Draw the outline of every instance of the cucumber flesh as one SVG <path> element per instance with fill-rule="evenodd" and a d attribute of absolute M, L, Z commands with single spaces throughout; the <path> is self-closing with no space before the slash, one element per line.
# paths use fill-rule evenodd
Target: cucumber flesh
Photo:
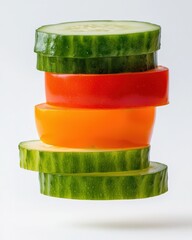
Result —
<path fill-rule="evenodd" d="M 84 22 L 73 22 L 42 26 L 36 30 L 36 35 L 34 51 L 47 56 L 52 56 L 72 58 L 85 58 L 108 57 L 126 56 L 133 55 L 138 55 L 150 53 L 157 51 L 160 47 L 160 26 L 153 24 L 144 22 L 124 21 L 86 21 Z"/>
<path fill-rule="evenodd" d="M 128 34 L 140 32 L 153 31 L 159 29 L 159 26 L 153 24 L 145 23 L 147 22 L 126 21 L 83 21 L 81 22 L 72 22 L 57 24 L 50 25 L 44 26 L 38 29 L 38 30 L 43 32 L 46 33 L 51 33 L 59 35 L 105 35 Z"/>
<path fill-rule="evenodd" d="M 157 67 L 157 53 L 155 52 L 153 53 L 145 54 L 119 57 L 115 57 L 93 58 L 73 58 L 53 57 L 45 56 L 41 54 L 37 54 L 37 69 L 41 71 L 56 73 L 76 74 L 80 73 L 91 74 L 104 74 L 111 73 L 134 72 L 141 72 L 153 69 Z"/>
<path fill-rule="evenodd" d="M 133 149 L 115 149 L 98 150 L 92 149 L 76 149 L 57 147 L 46 144 L 40 141 L 27 141 L 19 144 L 20 160 L 20 166 L 25 169 L 47 173 L 76 173 L 97 172 L 101 172 L 124 171 L 142 169 L 149 167 L 149 155 L 150 147 L 137 148 Z"/>
<path fill-rule="evenodd" d="M 149 168 L 141 170 L 130 171 L 124 172 L 101 173 L 67 174 L 59 174 L 39 173 L 40 186 L 40 190 L 42 194 L 55 197 L 63 198 L 91 200 L 104 200 L 127 199 L 135 199 L 151 197 L 159 195 L 165 193 L 168 189 L 167 166 L 159 163 L 151 162 Z"/>

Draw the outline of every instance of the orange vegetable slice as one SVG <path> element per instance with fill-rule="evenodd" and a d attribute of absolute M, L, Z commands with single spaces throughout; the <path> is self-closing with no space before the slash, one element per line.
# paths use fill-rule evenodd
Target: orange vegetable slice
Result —
<path fill-rule="evenodd" d="M 155 117 L 155 107 L 149 107 L 125 109 L 90 109 L 68 108 L 54 106 L 46 104 L 40 104 L 35 107 L 35 114 L 37 130 L 40 138 L 43 142 L 51 145 L 74 148 L 134 148 L 149 145 L 153 128 Z"/>

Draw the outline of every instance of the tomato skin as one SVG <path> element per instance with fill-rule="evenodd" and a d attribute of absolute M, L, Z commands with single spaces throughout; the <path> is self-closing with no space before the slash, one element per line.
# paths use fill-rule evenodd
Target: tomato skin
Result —
<path fill-rule="evenodd" d="M 158 68 L 146 72 L 107 74 L 56 74 L 45 72 L 45 78 L 46 100 L 48 104 L 65 107 L 86 108 L 126 108 L 150 106 L 159 106 L 168 104 L 169 73 L 167 68 L 159 66 Z"/>
<path fill-rule="evenodd" d="M 35 112 L 36 124 L 40 139 L 44 142 L 51 145 L 74 148 L 135 148 L 149 145 L 155 119 L 155 107 L 136 108 L 126 109 L 81 109 L 58 107 L 45 104 L 41 104 L 36 106 L 35 107 Z"/>

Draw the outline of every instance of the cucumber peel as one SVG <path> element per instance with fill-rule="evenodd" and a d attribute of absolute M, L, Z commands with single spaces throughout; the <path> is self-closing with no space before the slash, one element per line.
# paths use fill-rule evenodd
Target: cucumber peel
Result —
<path fill-rule="evenodd" d="M 141 72 L 153 69 L 157 67 L 157 52 L 147 54 L 117 57 L 92 58 L 72 58 L 54 57 L 46 56 L 41 54 L 37 54 L 37 69 L 41 71 L 56 73 L 76 74 L 80 73 L 91 74 L 104 74 L 111 73 L 134 72 Z"/>
<path fill-rule="evenodd" d="M 69 22 L 58 24 L 42 26 L 36 30 L 36 34 L 34 52 L 48 56 L 72 58 L 86 58 L 109 57 L 113 57 L 145 54 L 157 51 L 160 47 L 160 34 L 161 30 L 160 26 L 153 24 L 144 22 L 128 21 L 84 21 L 80 22 Z"/>
<path fill-rule="evenodd" d="M 70 174 L 61 174 L 39 173 L 40 186 L 40 190 L 42 194 L 54 197 L 75 199 L 90 200 L 104 200 L 127 199 L 135 199 L 146 198 L 156 196 L 165 193 L 168 189 L 167 166 L 163 164 L 159 163 L 151 162 L 149 168 L 141 170 L 129 171 L 121 172 L 99 173 Z"/>
<path fill-rule="evenodd" d="M 27 141 L 19 144 L 20 162 L 20 166 L 25 169 L 35 171 L 47 173 L 79 173 L 102 172 L 109 172 L 124 171 L 142 169 L 149 167 L 149 156 L 150 146 L 132 149 L 107 149 L 74 149 L 51 146 L 44 143 L 40 141 Z"/>

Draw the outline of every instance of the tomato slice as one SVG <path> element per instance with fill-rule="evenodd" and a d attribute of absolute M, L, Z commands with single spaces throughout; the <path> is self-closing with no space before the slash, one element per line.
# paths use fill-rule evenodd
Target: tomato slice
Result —
<path fill-rule="evenodd" d="M 124 109 L 85 109 L 57 107 L 46 104 L 40 104 L 35 107 L 36 124 L 40 139 L 45 143 L 52 145 L 65 147 L 78 148 L 134 148 L 149 145 L 155 118 L 155 107 L 134 108 Z"/>
<path fill-rule="evenodd" d="M 48 104 L 59 106 L 81 108 L 128 108 L 132 107 L 159 106 L 168 104 L 168 68 L 159 66 L 155 69 L 143 72 L 122 73 L 114 74 L 56 74 L 45 72 L 45 78 L 46 100 Z"/>

